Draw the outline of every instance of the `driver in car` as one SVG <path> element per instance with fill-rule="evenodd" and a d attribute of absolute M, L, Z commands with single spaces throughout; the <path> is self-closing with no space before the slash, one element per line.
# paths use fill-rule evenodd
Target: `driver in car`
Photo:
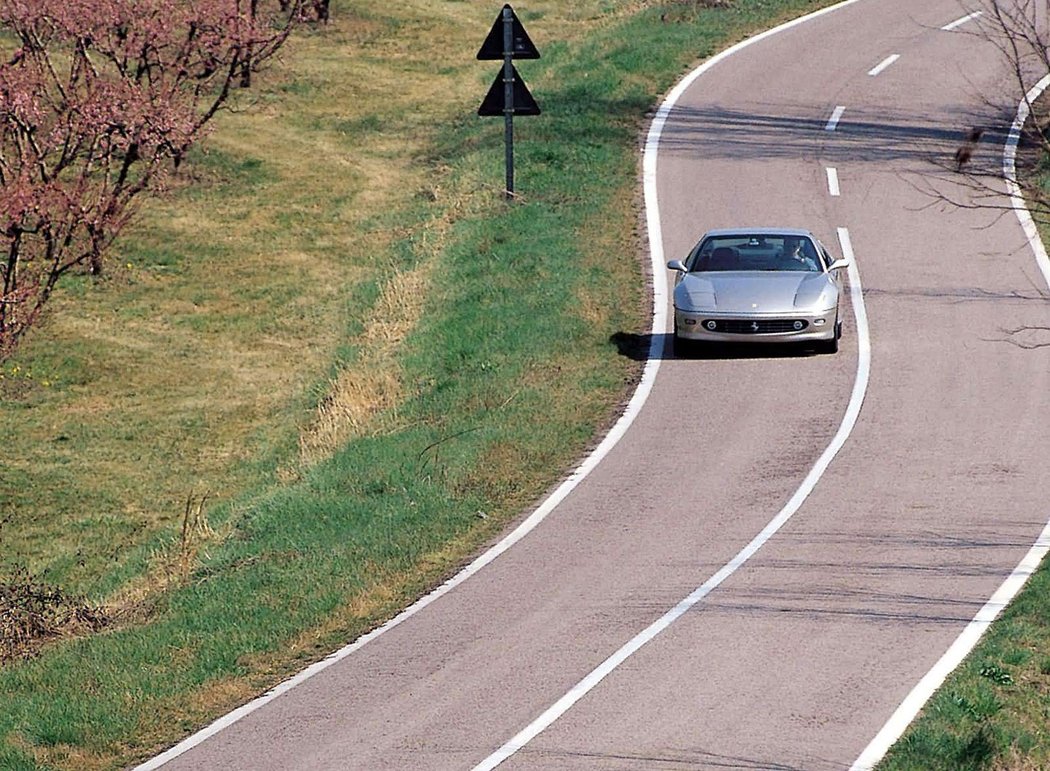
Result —
<path fill-rule="evenodd" d="M 804 252 L 802 239 L 789 237 L 784 239 L 783 248 L 778 258 L 778 268 L 782 270 L 811 271 L 817 271 L 818 267 L 815 260 Z"/>

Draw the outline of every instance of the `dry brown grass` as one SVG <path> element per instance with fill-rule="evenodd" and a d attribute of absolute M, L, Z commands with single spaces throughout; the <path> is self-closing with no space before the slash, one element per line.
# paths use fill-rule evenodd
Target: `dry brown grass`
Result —
<path fill-rule="evenodd" d="M 363 332 L 356 340 L 361 352 L 353 367 L 342 370 L 331 384 L 313 422 L 300 436 L 300 451 L 302 464 L 310 465 L 326 457 L 352 437 L 391 429 L 397 421 L 394 411 L 402 396 L 403 387 L 398 360 L 398 348 L 415 325 L 423 311 L 430 263 L 426 263 L 415 270 L 396 274 L 386 285 Z M 378 426 L 376 421 L 380 415 L 385 416 L 385 422 Z"/>
<path fill-rule="evenodd" d="M 467 180 L 448 190 L 443 189 L 437 180 L 426 191 L 428 197 L 442 203 L 440 214 L 420 229 L 418 250 L 420 259 L 416 269 L 398 271 L 386 282 L 365 323 L 363 332 L 352 341 L 360 353 L 352 365 L 341 370 L 331 382 L 313 420 L 300 436 L 300 462 L 307 467 L 325 458 L 352 438 L 395 430 L 398 426 L 397 407 L 406 396 L 398 362 L 401 345 L 416 326 L 426 307 L 430 277 L 436 260 L 444 247 L 450 228 L 470 205 L 471 193 L 478 180 L 468 175 Z"/>
<path fill-rule="evenodd" d="M 25 570 L 18 570 L 0 585 L 0 664 L 6 661 L 32 657 L 49 641 L 73 637 L 97 631 L 109 624 L 109 617 L 103 609 L 88 603 L 84 599 L 71 596 L 58 587 L 48 585 L 31 576 Z"/>

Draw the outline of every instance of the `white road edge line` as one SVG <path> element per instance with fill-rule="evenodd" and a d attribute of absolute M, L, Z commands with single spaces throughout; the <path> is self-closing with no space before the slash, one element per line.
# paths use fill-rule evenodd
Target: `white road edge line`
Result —
<path fill-rule="evenodd" d="M 651 260 L 653 302 L 650 349 L 642 377 L 623 414 L 605 437 L 579 467 L 512 532 L 440 586 L 382 625 L 306 668 L 255 699 L 230 712 L 157 756 L 135 767 L 131 771 L 154 771 L 346 657 L 414 615 L 468 579 L 522 539 L 551 513 L 618 443 L 641 410 L 651 392 L 665 348 L 667 289 L 666 271 L 656 192 L 656 151 L 661 131 L 671 108 L 693 80 L 716 63 L 753 43 L 799 24 L 860 1 L 844 0 L 839 3 L 791 21 L 743 41 L 716 55 L 694 70 L 670 92 L 654 119 L 647 138 L 644 159 L 643 184 L 647 210 L 646 217 Z"/>
<path fill-rule="evenodd" d="M 826 167 L 826 171 L 828 184 L 829 194 L 834 197 L 840 196 L 840 187 L 837 169 L 833 167 Z"/>
<path fill-rule="evenodd" d="M 1016 155 L 1024 124 L 1028 118 L 1031 104 L 1050 86 L 1050 75 L 1047 75 L 1031 88 L 1019 105 L 1016 116 L 1004 146 L 1003 170 L 1009 192 L 1012 207 L 1028 240 L 1045 282 L 1050 288 L 1050 261 L 1036 225 L 1028 209 L 1016 177 Z"/>
<path fill-rule="evenodd" d="M 710 578 L 652 624 L 625 644 L 586 676 L 535 720 L 482 762 L 474 767 L 473 771 L 490 771 L 516 753 L 564 714 L 578 701 L 631 656 L 701 601 L 749 560 L 801 507 L 849 436 L 858 418 L 865 395 L 870 371 L 870 345 L 867 319 L 859 273 L 848 232 L 845 228 L 838 228 L 838 234 L 844 258 L 849 259 L 850 295 L 857 326 L 858 350 L 858 368 L 850 399 L 838 431 L 789 501 L 756 537 Z"/>
<path fill-rule="evenodd" d="M 835 107 L 825 127 L 825 131 L 835 131 L 842 116 L 845 110 L 845 106 L 840 105 Z"/>
<path fill-rule="evenodd" d="M 958 19 L 940 28 L 943 31 L 951 31 L 983 15 L 983 11 L 976 11 Z"/>
<path fill-rule="evenodd" d="M 883 71 L 894 63 L 900 58 L 900 54 L 892 54 L 885 59 L 873 68 L 867 73 L 870 76 L 874 77 L 878 75 Z"/>
<path fill-rule="evenodd" d="M 969 654 L 998 615 L 1014 598 L 1050 550 L 1050 520 L 1026 555 L 928 673 L 920 680 L 853 764 L 849 771 L 871 771 L 908 727 L 925 704 L 940 687 L 948 676 Z M 1004 148 L 1003 169 L 1013 208 L 1023 228 L 1045 282 L 1050 286 L 1050 260 L 1016 181 L 1016 152 L 1023 126 L 1028 116 L 1032 102 L 1050 86 L 1050 74 L 1041 80 L 1027 93 L 1020 104 Z"/>

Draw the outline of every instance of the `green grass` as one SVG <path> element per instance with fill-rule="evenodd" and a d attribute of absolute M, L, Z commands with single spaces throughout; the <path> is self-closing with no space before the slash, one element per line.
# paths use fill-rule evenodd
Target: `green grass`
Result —
<path fill-rule="evenodd" d="M 648 319 L 637 237 L 637 144 L 646 114 L 689 65 L 758 29 L 829 3 L 824 0 L 738 0 L 725 10 L 685 4 L 538 1 L 519 13 L 544 58 L 519 66 L 545 115 L 516 121 L 519 202 L 502 201 L 502 125 L 473 115 L 496 66 L 472 58 L 492 20 L 468 4 L 417 0 L 393 6 L 349 1 L 336 4 L 331 27 L 302 34 L 238 112 L 226 114 L 175 190 L 149 205 L 121 241 L 106 280 L 75 279 L 64 286 L 52 317 L 4 372 L 0 428 L 9 439 L 0 469 L 0 574 L 24 566 L 41 579 L 108 607 L 113 620 L 108 632 L 52 643 L 39 657 L 0 669 L 0 768 L 117 768 L 150 754 L 375 625 L 447 575 L 562 476 L 611 420 L 640 367 L 617 351 L 616 335 L 645 333 Z M 977 715 L 993 708 L 1002 694 L 963 693 Z M 207 494 L 204 520 L 181 535 L 183 516 Z M 332 434 L 319 429 L 327 407 L 336 407 Z M 1024 664 L 1046 668 L 1045 654 Z M 993 660 L 1011 674 L 1021 665 Z"/>

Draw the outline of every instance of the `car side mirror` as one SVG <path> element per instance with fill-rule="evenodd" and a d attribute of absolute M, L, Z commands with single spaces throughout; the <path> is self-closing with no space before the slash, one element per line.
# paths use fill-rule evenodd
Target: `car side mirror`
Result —
<path fill-rule="evenodd" d="M 847 268 L 850 266 L 850 261 L 847 259 L 838 259 L 831 263 L 829 267 L 829 271 Z"/>
<path fill-rule="evenodd" d="M 681 260 L 676 259 L 668 262 L 667 264 L 667 268 L 681 273 L 686 273 L 688 272 L 684 264 Z"/>

